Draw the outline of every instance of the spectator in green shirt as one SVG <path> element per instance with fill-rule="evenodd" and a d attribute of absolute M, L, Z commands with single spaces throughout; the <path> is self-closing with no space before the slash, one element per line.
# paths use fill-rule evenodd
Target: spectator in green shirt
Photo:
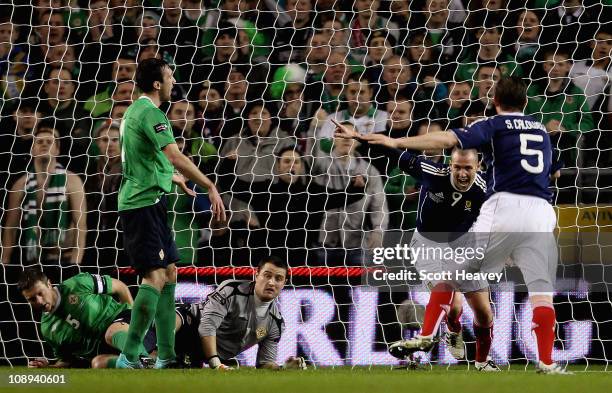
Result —
<path fill-rule="evenodd" d="M 580 133 L 593 131 L 594 124 L 584 92 L 572 82 L 568 76 L 572 65 L 568 54 L 555 49 L 551 49 L 544 53 L 542 68 L 549 77 L 538 83 L 533 83 L 528 90 L 528 98 L 526 113 L 532 115 L 547 127 L 552 142 L 561 152 L 561 158 L 567 167 L 577 166 L 576 160 L 578 148 L 577 143 Z"/>

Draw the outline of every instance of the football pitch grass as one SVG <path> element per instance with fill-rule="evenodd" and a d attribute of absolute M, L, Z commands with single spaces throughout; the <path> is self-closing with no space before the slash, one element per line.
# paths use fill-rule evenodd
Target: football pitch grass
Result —
<path fill-rule="evenodd" d="M 5 392 L 114 392 L 178 393 L 195 391 L 199 393 L 242 392 L 254 393 L 303 392 L 325 393 L 388 392 L 424 393 L 431 392 L 495 392 L 527 393 L 598 392 L 612 392 L 612 370 L 596 365 L 590 365 L 585 373 L 585 366 L 572 366 L 575 375 L 537 375 L 531 365 L 526 372 L 522 366 L 513 365 L 511 369 L 495 374 L 477 372 L 472 367 L 469 371 L 465 366 L 428 368 L 419 370 L 394 370 L 387 367 L 357 368 L 322 368 L 299 371 L 292 370 L 279 372 L 244 368 L 230 372 L 219 372 L 207 369 L 177 370 L 36 370 L 24 368 L 0 368 L 0 391 Z M 31 373 L 64 374 L 66 383 L 62 385 L 8 385 L 8 374 L 27 374 Z"/>

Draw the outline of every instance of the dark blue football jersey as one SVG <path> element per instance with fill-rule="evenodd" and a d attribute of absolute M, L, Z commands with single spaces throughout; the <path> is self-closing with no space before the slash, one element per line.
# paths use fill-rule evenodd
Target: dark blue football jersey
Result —
<path fill-rule="evenodd" d="M 551 201 L 552 194 L 548 187 L 552 161 L 552 151 L 550 139 L 545 126 L 532 117 L 519 113 L 509 113 L 478 120 L 466 127 L 452 130 L 458 138 L 461 149 L 478 148 L 483 154 L 487 169 L 488 188 L 487 197 L 497 192 L 507 192 L 516 194 L 536 196 Z"/>
<path fill-rule="evenodd" d="M 413 177 L 421 184 L 417 216 L 417 230 L 422 233 L 449 233 L 460 234 L 468 231 L 477 217 L 486 197 L 486 183 L 482 173 L 478 172 L 472 185 L 467 191 L 462 192 L 457 190 L 452 183 L 450 166 L 446 164 L 440 164 L 406 151 L 400 157 L 399 168 Z"/>

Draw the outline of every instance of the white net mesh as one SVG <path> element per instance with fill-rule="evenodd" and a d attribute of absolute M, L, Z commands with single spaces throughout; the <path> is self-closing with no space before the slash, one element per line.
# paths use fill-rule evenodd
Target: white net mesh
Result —
<path fill-rule="evenodd" d="M 40 264 L 56 283 L 80 271 L 110 274 L 135 286 L 137 278 L 129 271 L 118 220 L 117 199 L 121 169 L 118 125 L 127 107 L 139 94 L 133 81 L 137 62 L 159 56 L 173 65 L 176 82 L 171 103 L 164 105 L 179 145 L 205 173 L 217 182 L 231 216 L 227 223 L 211 220 L 206 190 L 193 199 L 175 189 L 169 196 L 169 219 L 181 257 L 181 277 L 177 297 L 194 302 L 227 277 L 249 277 L 251 271 L 237 268 L 255 266 L 264 255 L 277 254 L 294 268 L 292 281 L 281 297 L 287 328 L 278 358 L 301 353 L 319 365 L 359 365 L 394 364 L 385 345 L 418 329 L 418 313 L 429 297 L 423 290 L 389 294 L 369 291 L 360 283 L 362 249 L 380 245 L 385 231 L 415 229 L 419 184 L 386 157 L 371 157 L 367 150 L 333 139 L 333 120 L 352 122 L 360 133 L 381 132 L 395 138 L 465 125 L 474 119 L 495 114 L 492 98 L 497 80 L 508 75 L 522 76 L 529 86 L 527 112 L 547 126 L 562 163 L 561 175 L 552 185 L 560 230 L 580 240 L 581 254 L 568 257 L 597 268 L 597 291 L 585 284 L 582 290 L 561 291 L 556 298 L 560 335 L 554 359 L 575 362 L 608 362 L 612 329 L 607 240 L 612 214 L 610 191 L 611 58 L 610 2 L 589 0 L 478 1 L 456 0 L 387 1 L 371 0 L 189 0 L 39 1 L 4 7 L 0 13 L 0 199 L 2 203 L 2 280 L 0 287 L 0 363 L 15 365 L 42 354 L 50 355 L 36 329 L 36 317 L 15 288 L 21 267 Z M 501 364 L 535 359 L 530 332 L 531 311 L 524 296 L 509 286 L 494 292 L 495 328 L 492 357 Z M 466 304 L 463 318 L 469 358 L 473 359 L 472 314 Z M 455 362 L 443 346 L 424 361 Z M 46 128 L 55 132 L 35 141 L 32 132 Z M 446 160 L 445 152 L 424 152 L 435 160 Z M 584 231 L 593 232 L 593 237 L 578 236 Z"/>

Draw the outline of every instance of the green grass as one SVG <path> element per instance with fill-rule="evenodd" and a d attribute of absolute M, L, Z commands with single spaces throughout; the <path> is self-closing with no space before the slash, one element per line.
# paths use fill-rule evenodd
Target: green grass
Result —
<path fill-rule="evenodd" d="M 223 373 L 207 369 L 203 370 L 56 370 L 66 375 L 66 385 L 49 387 L 33 386 L 9 387 L 7 380 L 8 374 L 37 372 L 28 368 L 0 369 L 0 392 L 88 392 L 113 392 L 180 393 L 190 391 L 201 393 L 212 393 L 223 392 L 274 393 L 313 392 L 317 393 L 398 392 L 412 393 L 445 392 L 495 393 L 500 392 L 523 393 L 612 392 L 612 372 L 605 372 L 602 366 L 589 366 L 588 371 L 584 373 L 585 366 L 574 366 L 575 375 L 569 376 L 536 375 L 532 367 L 525 371 L 523 367 L 513 366 L 511 370 L 496 374 L 484 374 L 461 367 L 435 367 L 431 370 L 392 370 L 388 368 L 356 368 L 312 369 L 305 371 L 286 371 L 280 372 L 246 369 Z M 51 373 L 50 369 L 38 372 Z"/>

